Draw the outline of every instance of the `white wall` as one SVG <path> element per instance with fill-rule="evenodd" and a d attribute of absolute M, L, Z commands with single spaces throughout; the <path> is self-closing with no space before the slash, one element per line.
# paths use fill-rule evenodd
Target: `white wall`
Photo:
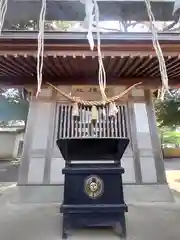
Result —
<path fill-rule="evenodd" d="M 19 145 L 19 141 L 24 139 L 24 133 L 6 132 L 0 132 L 0 160 L 4 160 L 16 158 L 17 156 L 18 149 Z"/>
<path fill-rule="evenodd" d="M 18 154 L 18 150 L 20 141 L 24 141 L 24 132 L 20 133 L 19 132 L 16 136 L 14 145 L 14 149 L 13 154 L 14 158 L 16 158 Z"/>
<path fill-rule="evenodd" d="M 34 124 L 33 134 L 32 147 L 32 151 L 35 150 L 39 149 L 43 150 L 42 149 L 46 150 L 48 138 L 49 128 L 48 129 L 49 122 L 51 119 L 51 105 L 53 104 L 46 102 L 48 103 L 38 102 L 37 105 L 37 111 L 36 118 Z"/>
<path fill-rule="evenodd" d="M 14 147 L 16 138 L 16 134 L 14 133 L 4 133 L 0 132 L 0 159 L 4 160 L 13 158 Z"/>
<path fill-rule="evenodd" d="M 54 103 L 48 102 L 37 102 L 36 105 L 36 114 L 34 118 L 34 123 L 32 131 L 33 132 L 33 136 L 30 148 L 29 170 L 28 173 L 28 181 L 27 179 L 28 184 L 42 184 L 44 175 L 46 160 L 46 153 L 48 146 L 49 125 L 51 120 L 51 118 L 53 118 L 51 109 L 53 104 Z"/>

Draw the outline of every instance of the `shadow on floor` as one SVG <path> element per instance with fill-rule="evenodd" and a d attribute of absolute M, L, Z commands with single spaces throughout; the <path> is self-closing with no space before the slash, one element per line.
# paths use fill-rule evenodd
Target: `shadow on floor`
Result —
<path fill-rule="evenodd" d="M 180 192 L 177 191 L 173 189 L 171 189 L 172 193 L 174 197 L 179 198 L 180 201 Z"/>
<path fill-rule="evenodd" d="M 180 179 L 177 179 L 174 181 L 180 183 Z"/>

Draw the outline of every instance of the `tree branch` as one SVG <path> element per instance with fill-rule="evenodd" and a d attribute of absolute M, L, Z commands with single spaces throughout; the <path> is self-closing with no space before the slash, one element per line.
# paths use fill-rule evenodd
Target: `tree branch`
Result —
<path fill-rule="evenodd" d="M 163 27 L 162 32 L 167 31 L 169 31 L 171 29 L 178 23 L 180 15 L 179 11 L 178 11 L 175 16 L 175 18 L 173 22 L 164 28 Z"/>

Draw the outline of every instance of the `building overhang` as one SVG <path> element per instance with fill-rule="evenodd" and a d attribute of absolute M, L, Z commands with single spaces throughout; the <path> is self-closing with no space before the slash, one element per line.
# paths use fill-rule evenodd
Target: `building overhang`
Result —
<path fill-rule="evenodd" d="M 101 41 L 103 60 L 107 75 L 107 84 L 112 85 L 130 85 L 141 81 L 145 86 L 161 86 L 161 77 L 159 71 L 158 59 L 152 45 L 151 34 L 146 33 L 142 34 L 117 34 L 107 33 L 102 35 L 102 41 Z M 91 52 L 86 37 L 86 33 L 68 33 L 52 32 L 50 33 L 45 33 L 45 44 L 43 72 L 43 84 L 46 84 L 47 81 L 59 85 L 94 84 L 98 84 L 98 58 L 96 49 Z M 0 38 L 0 85 L 7 86 L 20 86 L 37 84 L 36 70 L 37 54 L 37 32 L 4 32 Z M 165 59 L 170 85 L 176 85 L 180 84 L 180 39 L 178 34 L 168 35 L 170 34 L 160 34 L 159 39 Z"/>
<path fill-rule="evenodd" d="M 106 0 L 97 0 L 99 6 L 100 14 L 100 20 L 110 21 L 108 20 L 118 21 L 122 20 L 129 21 L 147 21 L 149 20 L 145 6 L 144 1 L 142 0 L 135 1 L 133 0 L 129 1 L 117 0 L 112 1 Z M 50 21 L 54 20 L 69 21 L 83 21 L 85 17 L 85 5 L 81 1 L 75 0 L 47 0 L 46 19 Z M 39 0 L 9 0 L 8 3 L 7 12 L 5 16 L 5 22 L 8 22 L 8 24 L 15 24 L 21 22 L 26 22 L 30 20 L 35 20 L 36 22 L 39 18 L 42 2 Z M 170 1 L 164 0 L 163 1 L 151 0 L 151 5 L 154 16 L 157 21 L 173 21 L 175 17 L 174 14 L 174 4 L 175 0 Z"/>

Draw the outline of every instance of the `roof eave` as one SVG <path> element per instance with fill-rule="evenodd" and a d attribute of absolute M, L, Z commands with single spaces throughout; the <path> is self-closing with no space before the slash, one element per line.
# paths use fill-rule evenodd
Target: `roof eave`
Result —
<path fill-rule="evenodd" d="M 152 42 L 152 34 L 150 33 L 134 33 L 114 32 L 110 32 L 108 33 L 101 33 L 101 41 L 107 44 L 128 42 L 131 43 L 137 42 L 135 43 L 148 43 Z M 45 41 L 54 43 L 58 41 L 58 43 L 63 43 L 63 42 L 67 44 L 77 43 L 81 44 L 83 42 L 87 43 L 87 32 L 68 32 L 48 31 L 50 32 L 45 32 L 44 37 Z M 5 41 L 11 40 L 13 41 L 18 40 L 35 41 L 37 44 L 38 32 L 39 31 L 3 31 L 0 37 L 0 42 Z M 180 43 L 179 33 L 175 33 L 171 32 L 171 33 L 166 32 L 164 33 L 159 33 L 158 36 L 158 40 L 163 43 L 167 43 L 171 42 Z M 96 41 L 97 38 L 96 33 L 94 31 L 93 36 Z"/>

